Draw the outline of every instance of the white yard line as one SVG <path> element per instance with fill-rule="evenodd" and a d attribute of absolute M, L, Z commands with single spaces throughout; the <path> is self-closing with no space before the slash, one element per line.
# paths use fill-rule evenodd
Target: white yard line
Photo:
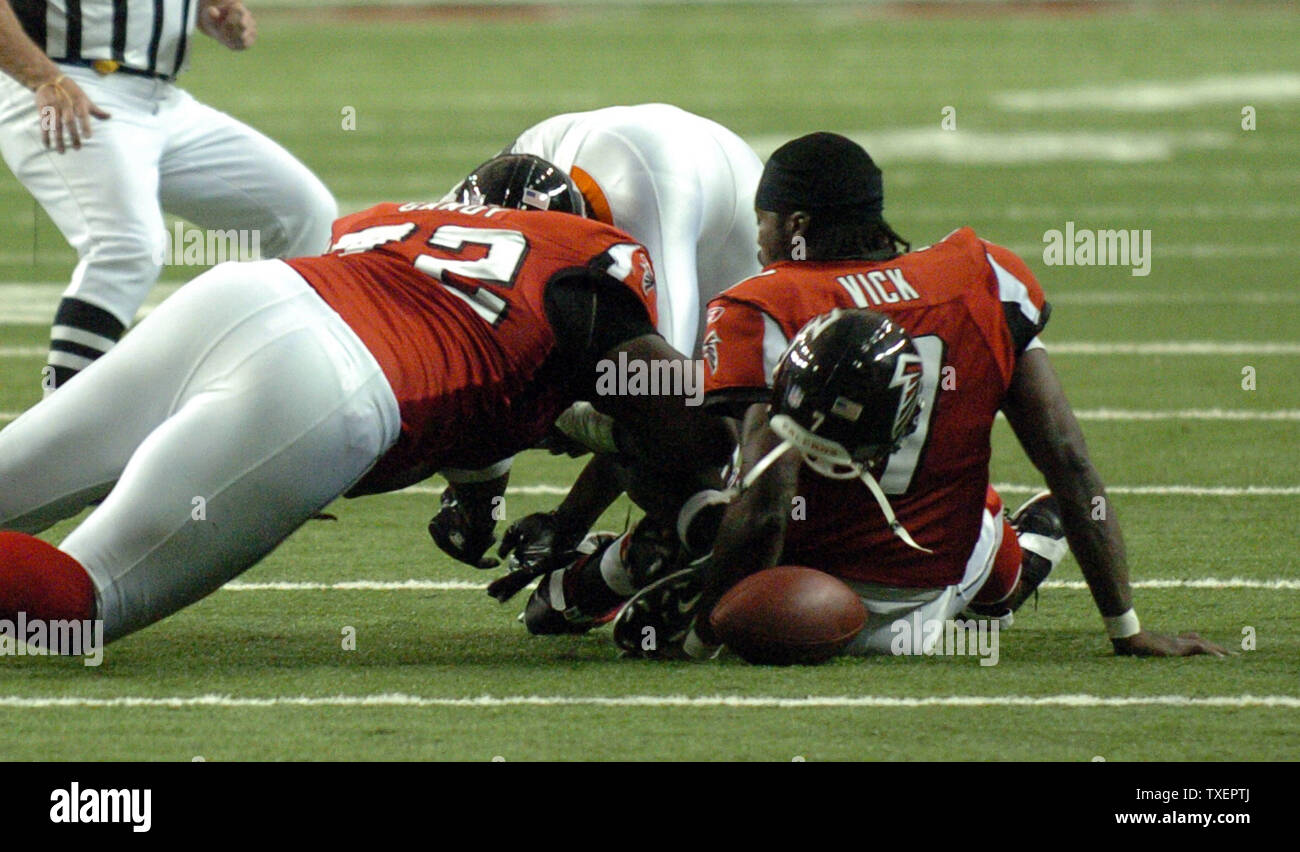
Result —
<path fill-rule="evenodd" d="M 1290 356 L 1300 354 L 1300 343 L 1288 341 L 1214 341 L 1204 340 L 1182 341 L 1146 341 L 1142 342 L 1120 341 L 1055 341 L 1044 340 L 1050 355 L 1078 355 L 1095 356 L 1128 355 L 1180 356 L 1195 355 L 1285 355 Z"/>
<path fill-rule="evenodd" d="M 962 708 L 987 706 L 1036 708 L 1049 707 L 1086 709 L 1095 708 L 1158 707 L 1195 708 L 1300 708 L 1300 696 L 1250 694 L 1214 696 L 1159 695 L 1143 696 L 1102 696 L 1086 694 L 1065 694 L 1034 696 L 972 696 L 958 695 L 927 697 L 859 696 L 815 696 L 793 697 L 720 695 L 706 696 L 671 695 L 576 696 L 504 696 L 434 697 L 395 693 L 376 693 L 363 695 L 253 697 L 218 694 L 162 697 L 130 696 L 103 698 L 80 696 L 0 696 L 0 708 L 33 709 L 68 708 L 112 709 L 137 707 L 180 708 L 373 708 L 382 707 L 485 709 L 513 707 L 563 707 L 771 709 L 906 709 L 943 707 Z"/>
<path fill-rule="evenodd" d="M 1144 485 L 1140 486 L 1106 486 L 1109 494 L 1140 496 L 1238 497 L 1291 496 L 1300 496 L 1300 486 L 1204 486 L 1182 485 Z M 1025 493 L 1045 490 L 1043 485 L 1003 483 L 993 483 L 993 488 L 999 492 L 1012 493 Z"/>
<path fill-rule="evenodd" d="M 946 130 L 936 125 L 848 131 L 844 134 L 862 145 L 877 159 L 891 164 L 940 162 L 967 166 L 977 164 L 1008 164 L 1077 161 L 1132 163 L 1170 160 L 1177 152 L 1224 149 L 1237 142 L 1238 136 L 1224 130 L 1176 131 L 1142 131 L 1040 130 L 994 131 L 968 129 Z M 764 160 L 795 133 L 758 134 L 745 139 Z"/>
<path fill-rule="evenodd" d="M 1293 409 L 1275 410 L 1197 409 L 1173 410 L 1127 410 L 1102 408 L 1078 410 L 1074 413 L 1079 420 L 1092 421 L 1147 421 L 1170 420 L 1203 421 L 1285 421 L 1300 420 L 1300 410 Z"/>
<path fill-rule="evenodd" d="M 286 581 L 266 582 L 231 582 L 222 587 L 222 591 L 239 592 L 324 591 L 484 591 L 488 584 L 463 581 L 434 581 L 409 579 L 400 581 L 353 580 L 330 583 Z M 1235 577 L 1226 579 L 1217 578 L 1140 580 L 1132 583 L 1134 588 L 1153 590 L 1188 589 L 1252 589 L 1276 591 L 1300 591 L 1300 579 L 1251 579 Z M 1047 581 L 1042 586 L 1046 589 L 1084 590 L 1088 587 L 1081 581 Z"/>
<path fill-rule="evenodd" d="M 481 591 L 487 589 L 487 583 L 474 583 L 466 581 L 432 581 L 411 579 L 402 581 L 380 581 L 364 580 L 344 581 L 333 583 L 301 582 L 247 582 L 235 581 L 221 587 L 223 591 L 246 592 L 285 591 Z"/>
<path fill-rule="evenodd" d="M 1238 106 L 1300 100 L 1300 75 L 1292 73 L 1226 75 L 1174 82 L 1152 81 L 1056 89 L 1005 91 L 992 95 L 993 104 L 1005 110 L 1020 112 L 1043 112 L 1108 110 L 1122 112 L 1157 113 L 1214 105 Z"/>
<path fill-rule="evenodd" d="M 1055 292 L 1049 294 L 1048 301 L 1056 305 L 1122 306 L 1152 304 L 1189 305 L 1251 305 L 1300 304 L 1300 292 L 1284 291 L 1239 291 L 1211 293 L 1197 292 L 1164 292 L 1133 290 L 1069 292 Z"/>

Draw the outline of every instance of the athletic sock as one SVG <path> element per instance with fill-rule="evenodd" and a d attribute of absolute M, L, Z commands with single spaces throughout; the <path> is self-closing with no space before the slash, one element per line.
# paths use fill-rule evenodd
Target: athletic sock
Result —
<path fill-rule="evenodd" d="M 95 606 L 95 588 L 89 574 L 75 559 L 51 545 L 33 536 L 15 532 L 0 532 L 0 619 L 15 621 L 19 612 L 24 613 L 28 621 L 85 620 L 93 618 Z"/>
<path fill-rule="evenodd" d="M 635 590 L 623 562 L 630 533 L 625 533 L 605 546 L 603 550 L 565 570 L 563 581 L 566 601 L 587 615 L 601 615 L 629 599 Z"/>
<path fill-rule="evenodd" d="M 75 298 L 63 298 L 57 309 L 52 329 L 47 378 L 44 385 L 48 391 L 61 386 L 115 346 L 126 329 L 116 317 L 99 307 Z"/>

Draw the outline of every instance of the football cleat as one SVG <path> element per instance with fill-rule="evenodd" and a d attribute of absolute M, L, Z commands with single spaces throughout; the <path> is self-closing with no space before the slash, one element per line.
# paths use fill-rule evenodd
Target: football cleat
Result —
<path fill-rule="evenodd" d="M 685 659 L 689 656 L 683 646 L 692 626 L 704 588 L 701 572 L 697 568 L 689 567 L 663 577 L 640 591 L 627 602 L 615 619 L 613 631 L 616 644 L 629 656 L 653 659 Z"/>
<path fill-rule="evenodd" d="M 1064 525 L 1058 501 L 1050 492 L 1044 491 L 1032 497 L 1018 508 L 1010 517 L 1010 524 L 1015 531 L 1023 553 L 1021 580 L 1021 590 L 1013 604 L 1012 609 L 1018 608 L 1030 594 L 1036 595 L 1039 587 L 1060 563 L 1068 551 Z"/>
<path fill-rule="evenodd" d="M 642 590 L 668 574 L 676 572 L 685 566 L 683 547 L 675 529 L 651 521 L 648 517 L 640 519 L 630 534 L 624 561 L 633 589 Z"/>
<path fill-rule="evenodd" d="M 440 510 L 429 522 L 428 531 L 437 546 L 445 553 L 458 561 L 480 569 L 495 568 L 500 560 L 484 555 L 496 540 L 494 533 L 496 522 L 491 505 L 477 506 L 470 505 L 459 499 L 454 486 L 449 485 L 442 493 Z"/>
<path fill-rule="evenodd" d="M 600 559 L 607 548 L 619 538 L 619 533 L 599 532 L 588 535 L 578 546 L 576 558 L 564 567 L 544 575 L 530 596 L 520 617 L 532 635 L 554 635 L 581 634 L 611 621 L 618 612 L 618 606 L 600 614 L 585 613 L 575 605 L 569 605 L 566 600 L 565 579 L 569 571 L 578 571 L 592 559 Z"/>
<path fill-rule="evenodd" d="M 1016 591 L 1010 599 L 996 604 L 971 604 L 963 614 L 978 618 L 996 618 L 1002 621 L 1002 628 L 1011 627 L 1012 615 L 1031 595 L 1035 597 L 1040 586 L 1060 563 L 1069 549 L 1057 500 L 1046 490 L 1032 497 L 1010 515 L 1009 522 L 1015 532 L 1022 551 L 1021 575 Z"/>

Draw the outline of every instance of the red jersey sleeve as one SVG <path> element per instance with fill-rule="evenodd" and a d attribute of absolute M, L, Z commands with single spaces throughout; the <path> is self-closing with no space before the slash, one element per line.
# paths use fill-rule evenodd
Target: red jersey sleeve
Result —
<path fill-rule="evenodd" d="M 767 400 L 772 374 L 788 342 L 778 324 L 762 310 L 751 304 L 728 298 L 724 294 L 710 302 L 707 313 L 707 327 L 702 346 L 702 352 L 705 363 L 705 399 L 707 405 L 723 414 L 740 417 L 746 406 Z"/>
<path fill-rule="evenodd" d="M 999 295 L 1011 334 L 1016 354 L 1019 355 L 1044 328 L 1050 316 L 1051 308 L 1039 283 L 1033 273 L 1021 258 L 1007 248 L 981 240 L 985 248 L 987 261 L 997 279 Z"/>
<path fill-rule="evenodd" d="M 600 263 L 606 264 L 603 270 L 610 276 L 632 290 L 647 311 L 651 325 L 658 326 L 656 281 L 652 263 L 645 248 L 635 243 L 619 243 L 608 249 L 601 257 Z"/>

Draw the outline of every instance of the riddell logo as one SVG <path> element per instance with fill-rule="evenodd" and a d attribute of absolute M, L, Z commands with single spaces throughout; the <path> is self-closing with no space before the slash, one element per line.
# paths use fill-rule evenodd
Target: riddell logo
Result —
<path fill-rule="evenodd" d="M 83 788 L 74 780 L 67 789 L 60 788 L 52 791 L 51 796 L 50 820 L 54 823 L 123 823 L 131 825 L 133 831 L 139 833 L 148 832 L 151 827 L 151 789 L 107 789 Z"/>

